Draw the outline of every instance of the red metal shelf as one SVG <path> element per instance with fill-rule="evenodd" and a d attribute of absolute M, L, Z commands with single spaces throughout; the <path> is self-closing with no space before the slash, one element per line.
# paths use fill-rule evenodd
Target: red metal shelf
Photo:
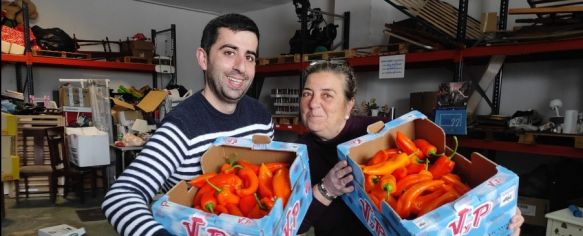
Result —
<path fill-rule="evenodd" d="M 505 141 L 485 140 L 470 138 L 461 137 L 459 140 L 459 145 L 460 147 L 500 151 L 531 154 L 554 156 L 583 159 L 583 149 L 578 149 L 574 147 L 554 145 L 538 144 L 523 144 L 515 142 Z M 448 145 L 450 146 L 454 144 L 451 138 L 448 138 Z"/>
<path fill-rule="evenodd" d="M 539 42 L 504 45 L 486 46 L 453 50 L 443 50 L 426 52 L 412 53 L 406 54 L 405 59 L 407 63 L 431 62 L 436 61 L 450 61 L 457 62 L 465 58 L 486 57 L 496 55 L 504 55 L 511 56 L 546 53 L 575 51 L 579 51 L 583 50 L 583 38 L 575 38 L 577 39 L 560 40 L 545 42 Z M 300 74 L 308 64 L 306 61 L 302 63 L 276 64 L 257 66 L 256 73 L 260 76 Z M 379 55 L 356 57 L 347 59 L 349 65 L 356 70 L 378 70 L 379 62 Z"/>
<path fill-rule="evenodd" d="M 2 62 L 24 63 L 32 65 L 37 64 L 59 66 L 75 67 L 91 69 L 107 69 L 116 70 L 135 71 L 150 72 L 154 71 L 154 64 L 125 63 L 119 62 L 97 61 L 86 60 L 78 59 L 60 58 L 48 57 L 34 56 L 29 53 L 25 55 L 2 54 Z"/>
<path fill-rule="evenodd" d="M 280 131 L 288 131 L 297 133 L 301 135 L 307 133 L 308 131 L 306 128 L 301 125 L 282 125 L 276 124 L 274 128 L 275 130 Z"/>

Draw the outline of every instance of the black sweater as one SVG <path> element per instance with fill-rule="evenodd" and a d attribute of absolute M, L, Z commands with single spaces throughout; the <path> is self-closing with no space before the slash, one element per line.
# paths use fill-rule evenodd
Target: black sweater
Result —
<path fill-rule="evenodd" d="M 338 161 L 337 152 L 337 145 L 352 139 L 365 135 L 367 126 L 377 121 L 381 120 L 386 123 L 388 119 L 384 117 L 373 117 L 351 116 L 347 121 L 345 126 L 339 134 L 334 138 L 327 141 L 323 141 L 315 135 L 310 133 L 300 138 L 297 142 L 306 144 L 308 148 L 310 171 L 312 184 L 316 184 L 321 182 L 321 180 Z M 327 207 L 314 198 L 304 219 L 299 229 L 299 233 L 305 232 L 313 225 L 316 235 L 371 235 L 368 230 L 343 201 L 341 198 L 337 198 Z"/>

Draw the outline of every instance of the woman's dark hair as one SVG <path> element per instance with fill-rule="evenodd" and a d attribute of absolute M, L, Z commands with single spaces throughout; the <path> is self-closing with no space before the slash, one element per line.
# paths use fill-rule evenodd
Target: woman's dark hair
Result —
<path fill-rule="evenodd" d="M 344 61 L 318 61 L 310 64 L 310 66 L 305 69 L 303 73 L 303 78 L 307 79 L 307 77 L 311 74 L 319 72 L 330 72 L 339 74 L 343 76 L 344 80 L 344 91 L 345 97 L 349 100 L 353 99 L 356 95 L 357 91 L 357 84 L 354 72 Z"/>
<path fill-rule="evenodd" d="M 216 42 L 218 35 L 218 28 L 227 28 L 234 31 L 248 31 L 253 32 L 256 36 L 259 41 L 259 31 L 257 26 L 254 21 L 247 17 L 246 16 L 234 13 L 219 16 L 210 21 L 205 27 L 203 33 L 200 45 L 208 54 L 212 45 Z"/>

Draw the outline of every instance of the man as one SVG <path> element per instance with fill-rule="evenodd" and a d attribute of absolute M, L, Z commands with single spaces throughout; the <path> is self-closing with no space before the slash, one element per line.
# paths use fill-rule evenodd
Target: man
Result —
<path fill-rule="evenodd" d="M 186 100 L 169 113 L 138 156 L 111 187 L 105 197 L 102 208 L 109 221 L 121 235 L 168 235 L 167 231 L 153 219 L 149 206 L 153 197 L 160 189 L 165 192 L 182 180 L 189 180 L 201 174 L 200 158 L 216 138 L 221 136 L 240 137 L 249 137 L 255 134 L 265 134 L 273 137 L 273 129 L 270 113 L 257 101 L 245 95 L 254 78 L 259 38 L 258 28 L 252 20 L 244 16 L 236 14 L 227 14 L 213 19 L 204 29 L 200 47 L 196 51 L 197 62 L 204 72 L 205 84 L 203 89 Z"/>

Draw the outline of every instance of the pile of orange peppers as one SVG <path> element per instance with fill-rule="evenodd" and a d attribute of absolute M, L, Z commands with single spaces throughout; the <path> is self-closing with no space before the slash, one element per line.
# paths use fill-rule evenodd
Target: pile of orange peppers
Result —
<path fill-rule="evenodd" d="M 454 137 L 456 147 L 451 155 L 439 154 L 436 147 L 425 139 L 418 139 L 412 140 L 401 132 L 397 131 L 395 140 L 396 148 L 380 150 L 361 167 L 365 177 L 365 191 L 376 206 L 380 210 L 382 201 L 386 201 L 402 219 L 413 219 L 426 213 L 442 205 L 452 201 L 471 189 L 463 182 L 458 175 L 452 173 L 455 163 L 451 159 L 457 151 L 457 138 Z"/>
<path fill-rule="evenodd" d="M 277 199 L 282 199 L 284 208 L 291 193 L 291 189 L 289 177 L 289 164 L 281 162 L 265 163 L 258 165 L 253 164 L 244 160 L 237 161 L 228 161 L 221 166 L 219 173 L 206 173 L 195 178 L 190 181 L 191 186 L 199 188 L 193 199 L 193 207 L 201 210 L 219 215 L 223 213 L 255 219 L 261 218 L 268 214 Z"/>

